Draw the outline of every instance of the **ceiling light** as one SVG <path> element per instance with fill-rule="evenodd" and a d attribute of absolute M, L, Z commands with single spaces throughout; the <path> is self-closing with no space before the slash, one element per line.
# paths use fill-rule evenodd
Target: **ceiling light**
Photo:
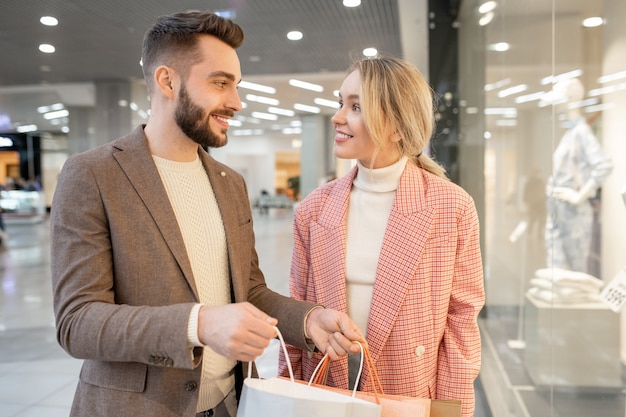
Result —
<path fill-rule="evenodd" d="M 374 57 L 379 54 L 376 48 L 371 47 L 369 48 L 365 48 L 362 53 L 363 53 L 364 56 L 369 57 Z"/>
<path fill-rule="evenodd" d="M 241 129 L 239 130 L 233 130 L 233 135 L 238 136 L 245 136 L 260 135 L 264 134 L 262 129 Z"/>
<path fill-rule="evenodd" d="M 532 101 L 540 100 L 545 96 L 546 92 L 544 91 L 541 91 L 517 97 L 515 99 L 515 103 L 518 104 L 524 103 Z"/>
<path fill-rule="evenodd" d="M 254 95 L 252 94 L 247 94 L 246 97 L 247 100 L 261 103 L 275 106 L 279 105 L 279 100 L 272 98 Z"/>
<path fill-rule="evenodd" d="M 489 49 L 494 51 L 501 52 L 508 51 L 510 48 L 510 44 L 505 42 L 501 42 L 497 43 L 489 45 Z"/>
<path fill-rule="evenodd" d="M 291 117 L 295 115 L 295 113 L 293 110 L 285 109 L 274 107 L 269 107 L 267 112 L 271 113 Z"/>
<path fill-rule="evenodd" d="M 601 84 L 621 79 L 626 78 L 626 71 L 622 71 L 618 72 L 599 77 L 597 80 Z"/>
<path fill-rule="evenodd" d="M 19 126 L 16 128 L 17 132 L 22 133 L 37 131 L 38 129 L 37 125 L 32 124 L 30 125 L 25 125 Z"/>
<path fill-rule="evenodd" d="M 232 9 L 225 9 L 221 10 L 217 10 L 213 13 L 225 19 L 234 20 L 236 17 L 236 11 Z"/>
<path fill-rule="evenodd" d="M 321 98 L 315 98 L 314 101 L 314 103 L 320 105 L 333 108 L 339 108 L 339 104 L 337 101 L 329 100 Z"/>
<path fill-rule="evenodd" d="M 319 92 L 323 92 L 324 88 L 320 85 L 294 79 L 291 79 L 287 82 L 291 85 L 296 87 L 314 91 Z"/>
<path fill-rule="evenodd" d="M 293 107 L 297 110 L 304 111 L 312 113 L 320 113 L 321 110 L 318 107 L 301 104 L 300 103 L 296 103 Z"/>
<path fill-rule="evenodd" d="M 583 73 L 582 69 L 578 69 L 555 75 L 551 75 L 543 78 L 539 81 L 542 85 L 553 84 L 559 81 L 568 79 L 580 77 Z"/>
<path fill-rule="evenodd" d="M 54 111 L 47 113 L 43 114 L 43 116 L 46 120 L 50 120 L 58 118 L 66 117 L 70 114 L 68 110 L 57 110 L 59 111 Z"/>
<path fill-rule="evenodd" d="M 281 129 L 282 134 L 289 134 L 293 135 L 296 134 L 300 134 L 302 133 L 302 129 L 298 127 L 294 128 L 295 127 L 290 127 Z"/>
<path fill-rule="evenodd" d="M 582 25 L 589 28 L 592 27 L 596 27 L 600 26 L 604 24 L 604 19 L 601 17 L 591 17 L 583 20 Z"/>
<path fill-rule="evenodd" d="M 47 44 L 41 44 L 39 45 L 39 49 L 41 52 L 48 53 L 53 53 L 55 52 L 55 48 L 53 45 Z"/>
<path fill-rule="evenodd" d="M 505 108 L 485 108 L 484 110 L 484 114 L 487 115 L 495 115 L 507 117 L 511 118 L 513 117 L 517 117 L 517 109 L 513 107 L 508 107 L 510 108 L 503 107 Z"/>
<path fill-rule="evenodd" d="M 486 1 L 480 5 L 478 11 L 482 14 L 487 13 L 493 11 L 496 7 L 498 2 L 494 1 Z"/>
<path fill-rule="evenodd" d="M 251 116 L 260 119 L 266 120 L 270 120 L 274 121 L 278 119 L 278 117 L 276 114 L 272 114 L 259 112 L 253 112 L 252 111 Z"/>
<path fill-rule="evenodd" d="M 485 26 L 490 23 L 493 19 L 495 15 L 493 12 L 489 12 L 485 14 L 479 19 L 479 25 L 481 26 Z"/>
<path fill-rule="evenodd" d="M 343 0 L 343 5 L 346 7 L 357 7 L 361 4 L 361 0 Z"/>
<path fill-rule="evenodd" d="M 55 17 L 49 16 L 44 16 L 40 18 L 40 23 L 47 26 L 56 26 L 58 25 L 58 21 Z"/>
<path fill-rule="evenodd" d="M 299 40 L 303 38 L 303 33 L 299 31 L 290 31 L 289 33 L 288 31 L 287 38 L 290 40 Z"/>
<path fill-rule="evenodd" d="M 40 113 L 46 113 L 51 111 L 55 111 L 64 109 L 64 105 L 61 103 L 55 103 L 55 104 L 47 106 L 41 106 L 37 108 L 37 112 Z"/>
<path fill-rule="evenodd" d="M 276 89 L 272 87 L 259 84 L 245 81 L 241 81 L 238 85 L 238 87 L 247 89 L 266 93 L 270 94 L 274 94 L 276 93 Z"/>
<path fill-rule="evenodd" d="M 511 95 L 520 93 L 525 91 L 528 89 L 528 85 L 524 84 L 520 84 L 506 89 L 501 90 L 497 95 L 500 98 L 504 98 Z"/>

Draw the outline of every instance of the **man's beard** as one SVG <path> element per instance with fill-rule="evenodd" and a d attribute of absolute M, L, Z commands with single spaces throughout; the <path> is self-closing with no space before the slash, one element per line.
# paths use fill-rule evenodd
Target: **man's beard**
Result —
<path fill-rule="evenodd" d="M 228 140 L 227 136 L 225 131 L 223 139 L 212 131 L 210 127 L 210 115 L 207 115 L 201 107 L 192 102 L 188 94 L 185 84 L 182 83 L 178 98 L 179 102 L 175 111 L 175 121 L 184 134 L 203 147 L 211 147 L 216 148 L 224 146 Z M 224 111 L 219 114 L 232 117 L 233 112 Z"/>

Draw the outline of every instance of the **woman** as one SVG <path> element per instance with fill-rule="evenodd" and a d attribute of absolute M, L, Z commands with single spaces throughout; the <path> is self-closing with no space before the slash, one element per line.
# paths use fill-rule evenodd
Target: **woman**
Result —
<path fill-rule="evenodd" d="M 461 399 L 465 417 L 473 416 L 474 400 L 473 383 L 479 371 L 481 350 L 477 316 L 484 303 L 484 293 L 478 219 L 473 200 L 466 192 L 446 179 L 444 169 L 424 153 L 433 129 L 433 102 L 431 89 L 416 68 L 399 59 L 377 58 L 358 61 L 351 68 L 340 89 L 340 107 L 331 120 L 335 129 L 334 154 L 339 158 L 357 160 L 356 166 L 343 177 L 321 186 L 304 199 L 294 212 L 294 246 L 290 278 L 290 291 L 294 298 L 313 302 L 348 313 L 364 332 L 385 393 L 436 399 Z M 321 356 L 290 347 L 290 358 L 298 378 L 308 380 Z M 354 375 L 354 360 L 345 358 L 331 363 L 327 381 L 328 385 L 346 389 L 349 385 L 349 374 Z M 360 390 L 372 391 L 370 374 L 366 368 L 360 382 Z M 281 374 L 285 359 L 281 358 Z"/>

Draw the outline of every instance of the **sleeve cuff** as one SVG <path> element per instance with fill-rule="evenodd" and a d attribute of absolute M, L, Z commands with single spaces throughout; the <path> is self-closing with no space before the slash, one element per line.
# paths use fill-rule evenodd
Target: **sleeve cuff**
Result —
<path fill-rule="evenodd" d="M 187 332 L 187 337 L 188 343 L 190 347 L 201 347 L 205 346 L 200 342 L 198 335 L 198 319 L 199 311 L 203 304 L 195 304 L 192 308 L 189 317 Z"/>

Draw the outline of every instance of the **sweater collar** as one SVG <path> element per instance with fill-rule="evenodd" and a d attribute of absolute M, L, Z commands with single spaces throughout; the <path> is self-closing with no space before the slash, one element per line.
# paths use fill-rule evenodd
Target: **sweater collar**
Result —
<path fill-rule="evenodd" d="M 353 182 L 354 186 L 362 190 L 370 192 L 389 192 L 397 190 L 400 179 L 409 157 L 403 156 L 395 163 L 386 167 L 375 169 L 371 169 L 367 168 L 357 161 L 357 165 L 358 169 L 357 174 Z"/>

